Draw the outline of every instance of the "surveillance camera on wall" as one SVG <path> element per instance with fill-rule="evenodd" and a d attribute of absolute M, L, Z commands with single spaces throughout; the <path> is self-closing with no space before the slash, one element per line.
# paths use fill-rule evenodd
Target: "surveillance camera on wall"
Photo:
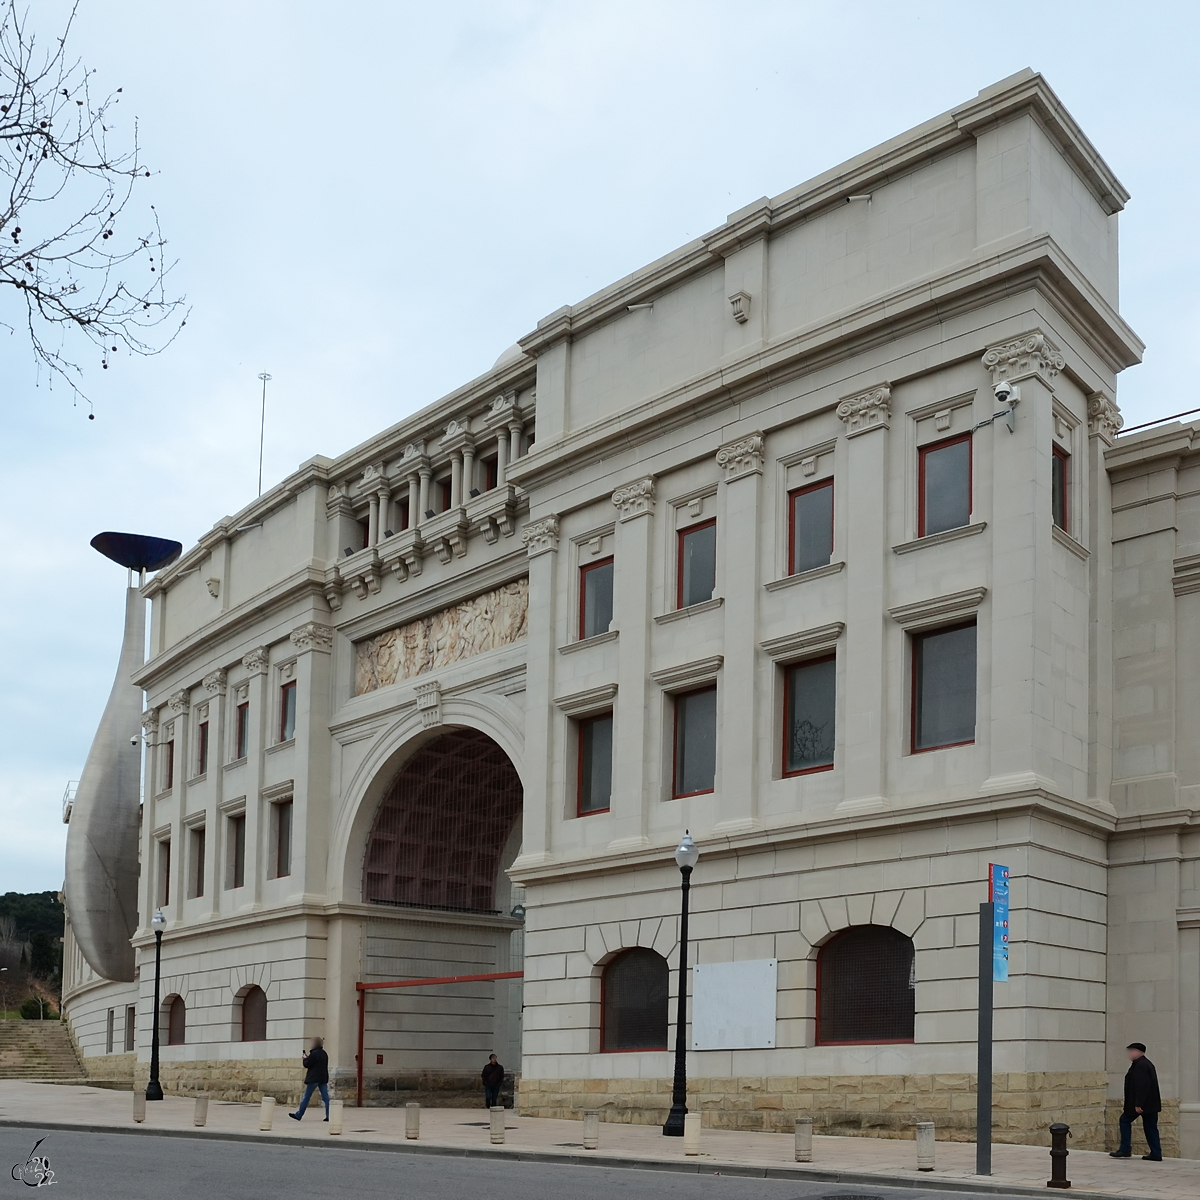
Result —
<path fill-rule="evenodd" d="M 130 745 L 136 748 L 140 739 L 135 735 L 130 737 Z"/>
<path fill-rule="evenodd" d="M 1019 399 L 1019 389 L 1015 384 L 1008 381 L 1001 381 L 995 385 L 993 390 L 997 401 L 1001 403 L 1016 403 Z"/>

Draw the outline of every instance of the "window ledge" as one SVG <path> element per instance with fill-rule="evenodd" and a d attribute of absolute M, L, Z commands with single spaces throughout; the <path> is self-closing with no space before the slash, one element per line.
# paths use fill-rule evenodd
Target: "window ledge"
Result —
<path fill-rule="evenodd" d="M 277 743 L 266 748 L 265 754 L 273 754 L 295 746 L 295 736 L 285 741 Z"/>
<path fill-rule="evenodd" d="M 155 793 L 154 798 L 156 801 L 165 799 L 171 797 L 173 793 L 173 788 L 166 788 Z"/>
<path fill-rule="evenodd" d="M 650 672 L 650 677 L 664 689 L 669 692 L 684 691 L 694 686 L 697 687 L 714 682 L 723 663 L 723 656 L 717 655 L 661 670 Z"/>
<path fill-rule="evenodd" d="M 982 533 L 987 527 L 987 522 L 979 522 L 913 540 L 893 547 L 893 553 L 898 554 L 905 554 L 932 545 L 937 545 Z"/>
<path fill-rule="evenodd" d="M 582 716 L 605 711 L 611 708 L 613 700 L 618 690 L 615 682 L 567 695 L 554 698 L 553 703 L 561 711 L 572 717 Z"/>
<path fill-rule="evenodd" d="M 189 786 L 201 783 L 207 780 L 208 775 L 207 770 L 194 776 L 188 781 Z"/>
<path fill-rule="evenodd" d="M 687 607 L 671 611 L 654 617 L 654 621 L 658 624 L 664 624 L 681 619 L 720 608 L 723 604 L 723 597 L 714 597 L 706 601 L 697 603 Z"/>
<path fill-rule="evenodd" d="M 223 765 L 223 770 L 227 772 L 235 769 L 245 764 L 248 760 L 248 756 L 247 755 Z"/>
<path fill-rule="evenodd" d="M 583 639 L 579 639 L 559 647 L 557 651 L 561 654 L 568 654 L 588 647 L 613 641 L 618 638 L 619 630 L 611 629 L 605 632 Z"/>
<path fill-rule="evenodd" d="M 769 591 L 775 591 L 814 579 L 830 576 L 843 570 L 845 564 L 843 560 L 804 571 L 776 580 L 768 582 L 763 586 Z"/>
<path fill-rule="evenodd" d="M 1054 540 L 1081 559 L 1085 561 L 1091 556 L 1089 550 L 1060 527 L 1052 524 L 1051 530 Z"/>

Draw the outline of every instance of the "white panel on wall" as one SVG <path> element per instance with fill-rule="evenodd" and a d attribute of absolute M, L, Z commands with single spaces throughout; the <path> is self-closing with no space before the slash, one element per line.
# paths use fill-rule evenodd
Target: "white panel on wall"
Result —
<path fill-rule="evenodd" d="M 698 1050 L 769 1048 L 775 1047 L 777 972 L 777 960 L 769 959 L 702 965 L 693 967 L 693 997 L 692 1048 Z"/>

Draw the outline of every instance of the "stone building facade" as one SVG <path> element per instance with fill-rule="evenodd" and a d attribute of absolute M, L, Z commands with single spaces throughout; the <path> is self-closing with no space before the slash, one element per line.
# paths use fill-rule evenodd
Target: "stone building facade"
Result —
<path fill-rule="evenodd" d="M 522 1112 L 660 1122 L 669 1104 L 681 896 L 672 851 L 686 828 L 702 850 L 692 881 L 690 1102 L 714 1125 L 781 1130 L 806 1113 L 825 1131 L 903 1134 L 927 1117 L 948 1137 L 973 1135 L 977 922 L 990 862 L 1012 871 L 1011 976 L 996 988 L 996 1137 L 1037 1142 L 1053 1119 L 1071 1123 L 1079 1146 L 1101 1146 L 1129 1039 L 1146 1040 L 1163 1076 L 1167 1147 L 1200 1157 L 1200 762 L 1194 762 L 1200 575 L 1200 428 L 1175 424 L 1122 438 L 1115 383 L 1143 346 L 1118 313 L 1117 219 L 1127 193 L 1042 78 L 1028 71 L 781 196 L 747 205 L 717 229 L 539 324 L 487 373 L 337 459 L 313 458 L 152 579 L 151 656 L 135 679 L 147 692 L 139 979 L 110 984 L 71 954 L 65 1008 L 92 1071 L 148 1069 L 147 1014 L 123 1056 L 122 1013 L 151 1009 L 154 908 L 163 908 L 163 1081 L 229 1095 L 294 1092 L 303 1039 L 324 1036 L 341 1085 L 352 1086 L 358 1051 L 359 983 L 524 971 L 524 978 L 364 993 L 362 1068 L 369 1097 L 461 1096 L 492 1049 L 516 1072 Z"/>

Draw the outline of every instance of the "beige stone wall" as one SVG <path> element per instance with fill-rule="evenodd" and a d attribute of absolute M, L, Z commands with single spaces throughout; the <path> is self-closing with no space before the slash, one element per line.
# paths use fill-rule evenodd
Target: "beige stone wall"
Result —
<path fill-rule="evenodd" d="M 791 1132 L 796 1116 L 812 1116 L 818 1134 L 911 1138 L 917 1121 L 934 1121 L 940 1140 L 973 1141 L 976 1101 L 974 1074 L 958 1074 L 704 1078 L 689 1080 L 688 1109 L 702 1112 L 704 1125 L 719 1128 L 776 1132 Z M 1062 1120 L 1072 1127 L 1072 1149 L 1105 1149 L 1105 1073 L 1097 1071 L 997 1074 L 993 1077 L 994 1139 L 1001 1143 L 1049 1145 L 1048 1126 Z M 578 1118 L 584 1109 L 600 1109 L 609 1121 L 654 1125 L 665 1120 L 671 1104 L 671 1079 L 520 1080 L 520 1110 L 523 1116 Z M 1177 1104 L 1163 1112 L 1164 1150 L 1177 1155 Z M 1108 1137 L 1115 1146 L 1115 1114 Z"/>
<path fill-rule="evenodd" d="M 159 1078 L 165 1094 L 187 1096 L 202 1092 L 217 1100 L 258 1101 L 265 1095 L 274 1096 L 280 1104 L 297 1104 L 303 1092 L 304 1072 L 295 1058 L 251 1060 L 185 1060 L 160 1062 Z M 133 1086 L 143 1089 L 149 1080 L 149 1062 L 137 1062 Z M 353 1084 L 336 1089 L 345 1097 L 353 1094 Z"/>

